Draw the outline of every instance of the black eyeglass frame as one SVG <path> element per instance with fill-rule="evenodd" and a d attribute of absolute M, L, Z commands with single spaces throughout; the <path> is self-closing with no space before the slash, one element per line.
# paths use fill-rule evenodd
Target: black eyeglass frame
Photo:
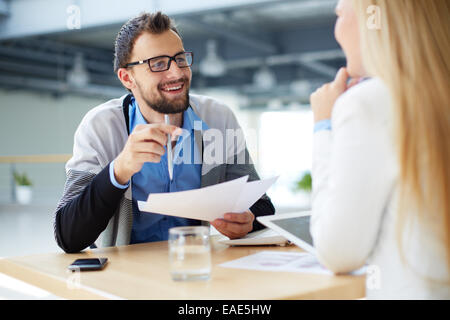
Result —
<path fill-rule="evenodd" d="M 170 69 L 171 63 L 172 61 L 176 61 L 175 62 L 179 68 L 186 68 L 192 66 L 192 65 L 194 61 L 194 56 L 193 52 L 189 51 L 183 51 L 178 53 L 171 57 L 172 56 L 165 55 L 154 57 L 139 61 L 126 64 L 124 67 L 127 68 L 132 66 L 139 65 L 147 63 L 149 67 L 149 69 L 153 72 L 162 72 L 166 71 Z M 150 61 L 154 59 L 158 59 L 160 58 L 169 58 L 169 60 L 167 64 L 167 68 L 163 70 L 158 70 L 156 71 L 152 70 L 152 68 L 150 64 Z M 185 66 L 179 66 L 175 58 L 182 54 L 189 54 L 191 57 L 191 63 Z"/>

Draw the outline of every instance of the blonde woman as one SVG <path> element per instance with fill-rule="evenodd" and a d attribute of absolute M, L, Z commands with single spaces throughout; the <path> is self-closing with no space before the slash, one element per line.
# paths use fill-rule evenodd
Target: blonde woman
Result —
<path fill-rule="evenodd" d="M 325 85 L 311 95 L 311 104 L 314 114 L 315 126 L 313 160 L 313 193 L 311 231 L 320 262 L 335 273 L 346 273 L 367 265 L 366 293 L 368 298 L 395 299 L 450 299 L 450 98 L 448 89 L 450 84 L 450 36 L 450 3 L 446 0 L 340 0 L 336 8 L 337 18 L 335 35 L 347 58 L 347 68 L 341 69 L 333 82 Z M 347 84 L 349 79 L 370 78 L 353 86 Z"/>

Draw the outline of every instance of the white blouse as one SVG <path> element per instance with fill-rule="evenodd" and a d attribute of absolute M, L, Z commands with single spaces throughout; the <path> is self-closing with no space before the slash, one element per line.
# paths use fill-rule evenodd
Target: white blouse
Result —
<path fill-rule="evenodd" d="M 391 102 L 388 90 L 380 79 L 371 79 L 351 88 L 337 100 L 332 113 L 332 129 L 319 131 L 314 134 L 312 178 L 313 186 L 311 230 L 319 261 L 325 266 L 335 273 L 346 273 L 368 264 L 367 270 L 366 291 L 368 299 L 439 298 L 450 299 L 450 285 L 443 283 L 425 280 L 423 275 L 435 280 L 449 279 L 443 243 L 438 241 L 439 236 L 416 224 L 409 232 L 402 250 L 406 259 L 406 265 L 402 262 L 396 236 L 396 182 L 398 171 L 391 127 Z"/>

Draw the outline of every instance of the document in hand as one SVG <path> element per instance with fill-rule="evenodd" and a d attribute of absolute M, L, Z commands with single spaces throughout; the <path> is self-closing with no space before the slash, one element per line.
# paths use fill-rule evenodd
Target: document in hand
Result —
<path fill-rule="evenodd" d="M 249 209 L 269 188 L 278 178 L 277 176 L 269 179 L 247 182 L 249 176 L 245 176 L 240 178 L 219 184 L 198 189 L 169 193 L 158 193 L 150 194 L 146 202 L 142 201 L 138 201 L 138 206 L 141 212 L 148 212 L 201 220 L 208 221 L 212 221 L 218 218 L 223 218 L 224 213 L 231 212 L 240 213 Z"/>

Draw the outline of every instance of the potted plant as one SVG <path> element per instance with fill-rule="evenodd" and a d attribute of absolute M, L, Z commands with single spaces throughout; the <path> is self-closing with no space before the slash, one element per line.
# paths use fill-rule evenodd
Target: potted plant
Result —
<path fill-rule="evenodd" d="M 17 172 L 13 173 L 16 186 L 15 187 L 15 191 L 17 202 L 21 204 L 28 204 L 31 202 L 32 196 L 32 184 L 26 173 L 21 174 Z"/>
<path fill-rule="evenodd" d="M 295 187 L 295 191 L 299 192 L 299 196 L 302 197 L 302 202 L 304 202 L 306 206 L 310 207 L 311 203 L 312 180 L 312 179 L 310 171 L 305 171 L 307 172 L 304 172 L 301 178 L 296 182 Z"/>

